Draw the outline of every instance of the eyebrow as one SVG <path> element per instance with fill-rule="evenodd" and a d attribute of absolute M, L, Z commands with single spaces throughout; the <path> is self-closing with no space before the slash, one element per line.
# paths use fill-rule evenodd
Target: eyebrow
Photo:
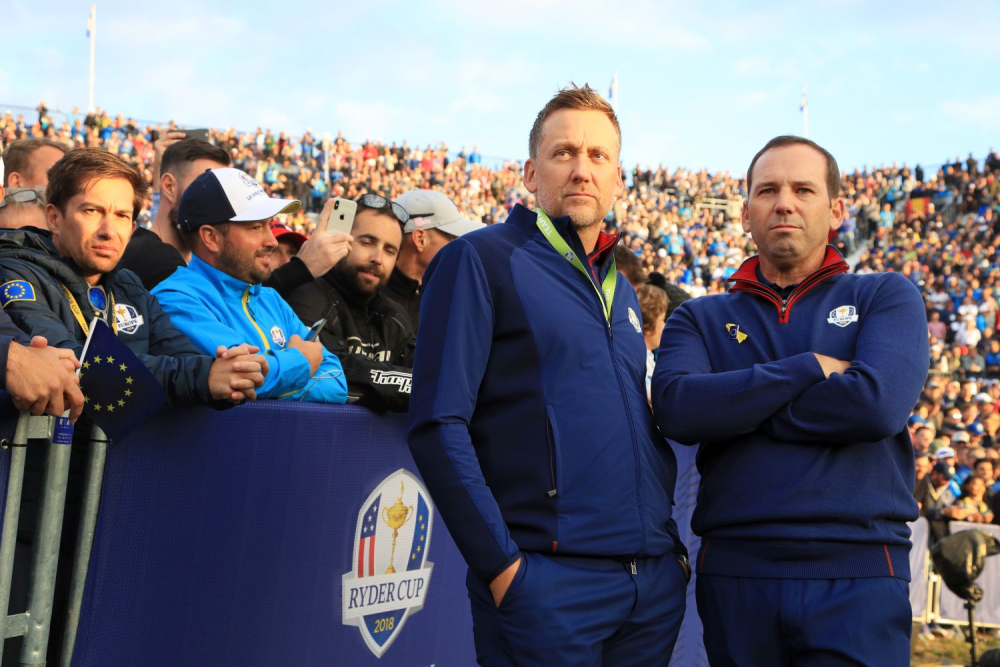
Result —
<path fill-rule="evenodd" d="M 793 181 L 790 185 L 797 186 L 808 186 L 818 190 L 818 183 L 808 180 L 800 180 L 798 181 Z M 774 180 L 763 181 L 754 183 L 754 190 L 764 187 L 773 187 L 778 185 L 778 182 Z"/>
<path fill-rule="evenodd" d="M 553 145 L 551 149 L 552 152 L 556 152 L 560 150 L 568 149 L 579 150 L 581 146 L 579 142 L 568 140 L 562 140 Z M 588 152 L 602 152 L 610 155 L 612 151 L 608 148 L 600 145 L 593 145 L 588 148 Z"/>

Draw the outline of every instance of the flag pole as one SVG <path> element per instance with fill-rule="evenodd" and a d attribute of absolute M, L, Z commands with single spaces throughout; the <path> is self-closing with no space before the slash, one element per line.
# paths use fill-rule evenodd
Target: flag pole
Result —
<path fill-rule="evenodd" d="M 96 43 L 96 4 L 92 4 L 88 24 L 88 33 L 90 40 L 89 82 L 89 106 L 88 111 L 92 113 L 95 111 L 95 65 Z"/>

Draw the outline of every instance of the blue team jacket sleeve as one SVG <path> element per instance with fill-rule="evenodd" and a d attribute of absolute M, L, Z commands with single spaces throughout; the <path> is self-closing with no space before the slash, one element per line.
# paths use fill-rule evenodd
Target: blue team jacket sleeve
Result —
<path fill-rule="evenodd" d="M 229 325 L 210 309 L 205 301 L 183 290 L 169 288 L 170 281 L 165 281 L 154 290 L 154 294 L 176 328 L 188 336 L 201 352 L 214 357 L 218 346 L 230 347 L 244 343 L 260 347 L 262 353 L 266 353 L 269 366 L 269 371 L 261 388 L 256 391 L 259 398 L 282 398 L 297 400 L 299 394 L 310 383 L 310 364 L 302 354 L 292 349 L 276 349 L 263 339 L 252 340 Z"/>
<path fill-rule="evenodd" d="M 471 570 L 483 581 L 490 581 L 519 556 L 518 546 L 514 543 L 495 499 L 485 481 L 470 434 L 469 427 L 490 353 L 493 327 L 492 300 L 484 269 L 477 252 L 468 242 L 457 239 L 440 251 L 425 275 L 426 287 L 421 299 L 421 320 L 414 364 L 409 426 L 409 446 L 417 466 L 450 532 Z"/>
<path fill-rule="evenodd" d="M 923 387 L 929 367 L 929 350 L 925 309 L 918 289 L 901 274 L 886 274 L 861 322 L 854 356 L 847 371 L 815 384 L 779 410 L 763 424 L 764 431 L 774 439 L 795 442 L 847 443 L 876 442 L 900 433 Z"/>
<path fill-rule="evenodd" d="M 6 369 L 9 352 L 10 342 L 19 341 L 23 344 L 27 343 L 29 339 L 13 322 L 10 317 L 2 310 L 0 310 L 0 388 L 6 388 Z"/>
<path fill-rule="evenodd" d="M 657 425 L 665 436 L 683 444 L 725 440 L 752 432 L 777 410 L 785 406 L 800 393 L 824 378 L 821 366 L 812 353 L 798 354 L 782 360 L 759 364 L 745 369 L 715 373 L 701 332 L 687 301 L 671 315 L 664 330 L 652 380 L 652 405 Z"/>
<path fill-rule="evenodd" d="M 340 361 L 336 355 L 324 348 L 322 362 L 316 373 L 309 379 L 304 391 L 300 390 L 290 396 L 284 397 L 290 400 L 301 400 L 309 402 L 318 402 L 340 404 L 346 403 L 348 395 L 348 389 L 345 374 Z M 282 316 L 289 336 L 296 334 L 305 340 L 308 335 L 308 329 L 287 303 L 281 300 Z M 307 360 L 306 365 L 306 372 L 310 371 Z"/>

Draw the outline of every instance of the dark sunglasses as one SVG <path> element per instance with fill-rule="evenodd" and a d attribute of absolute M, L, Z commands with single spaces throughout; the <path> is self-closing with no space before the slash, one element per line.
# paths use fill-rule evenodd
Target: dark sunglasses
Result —
<path fill-rule="evenodd" d="M 397 203 L 379 195 L 371 194 L 365 194 L 356 200 L 356 203 L 366 208 L 391 212 L 394 217 L 403 225 L 407 223 L 410 217 L 402 206 Z"/>
<path fill-rule="evenodd" d="M 26 204 L 32 202 L 37 202 L 39 206 L 44 206 L 44 190 L 25 188 L 23 189 L 12 189 L 8 190 L 5 197 L 0 202 L 0 209 L 4 208 L 9 202 L 21 204 Z"/>

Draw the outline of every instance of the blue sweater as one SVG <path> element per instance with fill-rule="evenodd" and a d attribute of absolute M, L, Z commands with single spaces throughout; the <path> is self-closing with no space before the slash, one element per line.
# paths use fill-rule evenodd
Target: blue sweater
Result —
<path fill-rule="evenodd" d="M 704 539 L 697 563 L 700 572 L 733 576 L 780 578 L 836 578 L 890 576 L 908 579 L 909 530 L 906 524 L 919 516 L 913 493 L 915 459 L 905 423 L 926 379 L 929 355 L 924 307 L 918 290 L 901 274 L 848 275 L 841 256 L 829 247 L 824 266 L 784 300 L 759 280 L 757 258 L 749 259 L 731 279 L 736 283 L 728 294 L 691 299 L 674 312 L 664 331 L 652 385 L 654 413 L 663 434 L 685 444 L 701 443 L 697 461 L 702 477 L 692 528 Z M 852 362 L 847 372 L 826 379 L 814 352 Z"/>
<path fill-rule="evenodd" d="M 455 239 L 437 254 L 425 276 L 411 397 L 409 443 L 413 457 L 453 538 L 475 575 L 488 582 L 517 558 L 520 550 L 551 554 L 631 557 L 658 556 L 682 549 L 670 511 L 677 466 L 672 450 L 655 427 L 645 394 L 645 349 L 636 294 L 625 279 L 617 280 L 610 326 L 593 282 L 556 252 L 536 226 L 536 214 L 517 205 L 506 222 Z M 551 222 L 579 257 L 587 257 L 567 216 Z M 592 262 L 599 284 L 609 270 L 613 238 Z"/>

